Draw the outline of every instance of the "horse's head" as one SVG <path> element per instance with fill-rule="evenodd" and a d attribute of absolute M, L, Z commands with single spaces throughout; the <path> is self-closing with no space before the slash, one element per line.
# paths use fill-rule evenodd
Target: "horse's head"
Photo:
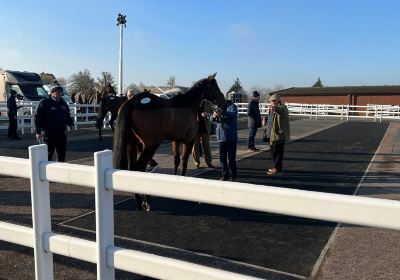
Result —
<path fill-rule="evenodd" d="M 206 99 L 217 105 L 225 105 L 226 101 L 224 96 L 219 87 L 215 78 L 217 73 L 214 73 L 214 74 L 203 80 L 206 85 L 206 89 L 204 97 L 204 99 Z"/>
<path fill-rule="evenodd" d="M 116 93 L 116 92 L 114 88 L 111 84 L 112 83 L 109 83 L 105 85 L 101 90 L 101 98 L 102 98 L 106 97 L 110 95 L 114 95 L 115 97 Z"/>

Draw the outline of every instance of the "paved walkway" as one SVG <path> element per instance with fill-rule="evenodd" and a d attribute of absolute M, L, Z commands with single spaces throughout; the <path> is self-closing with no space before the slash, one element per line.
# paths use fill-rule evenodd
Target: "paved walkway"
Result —
<path fill-rule="evenodd" d="M 340 280 L 344 279 L 361 280 L 373 279 L 390 280 L 400 279 L 400 231 L 388 230 L 368 227 L 364 227 L 345 225 L 340 225 L 332 236 L 330 241 L 326 247 L 326 254 L 321 266 L 318 271 L 314 271 L 316 274 L 316 279 L 327 280 Z M 387 132 L 375 156 L 363 181 L 359 186 L 357 195 L 396 200 L 400 200 L 400 123 L 391 123 Z"/>

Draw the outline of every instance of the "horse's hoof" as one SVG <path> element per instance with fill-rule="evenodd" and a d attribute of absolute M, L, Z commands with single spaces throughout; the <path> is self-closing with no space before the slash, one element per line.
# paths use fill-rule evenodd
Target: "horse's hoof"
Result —
<path fill-rule="evenodd" d="M 148 212 L 150 211 L 150 204 L 147 202 L 142 202 L 142 210 Z"/>

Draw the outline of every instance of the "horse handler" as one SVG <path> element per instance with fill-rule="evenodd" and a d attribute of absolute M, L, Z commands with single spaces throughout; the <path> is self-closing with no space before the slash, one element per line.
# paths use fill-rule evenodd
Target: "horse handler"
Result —
<path fill-rule="evenodd" d="M 66 102 L 62 99 L 63 89 L 58 83 L 54 83 L 51 89 L 49 98 L 42 99 L 38 106 L 34 117 L 36 132 L 36 137 L 39 142 L 44 141 L 48 146 L 48 160 L 51 161 L 55 150 L 57 153 L 57 158 L 59 162 L 65 162 L 66 148 L 66 136 L 65 132 L 68 125 L 72 131 L 74 125 L 70 114 L 70 110 Z"/>

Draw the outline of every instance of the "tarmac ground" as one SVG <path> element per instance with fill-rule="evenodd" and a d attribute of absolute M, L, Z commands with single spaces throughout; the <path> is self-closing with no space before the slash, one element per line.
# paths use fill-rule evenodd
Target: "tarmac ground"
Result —
<path fill-rule="evenodd" d="M 176 258 L 268 279 L 399 279 L 400 233 L 395 231 L 345 225 L 282 215 L 266 213 L 153 197 L 152 202 L 153 212 L 135 212 L 135 203 L 131 196 L 124 193 L 115 193 L 115 241 L 116 245 Z M 291 121 L 292 142 L 285 146 L 284 174 L 272 177 L 266 176 L 266 169 L 271 167 L 269 147 L 258 139 L 256 144 L 262 149 L 258 152 L 249 152 L 246 147 L 247 130 L 243 119 L 239 123 L 238 162 L 238 181 L 255 184 L 351 195 L 365 195 L 398 200 L 400 183 L 400 148 L 399 144 L 400 128 L 398 123 L 351 122 L 323 119 L 295 119 Z M 83 187 L 51 183 L 52 230 L 92 240 L 95 240 L 94 199 L 94 190 Z M 0 221 L 32 226 L 29 181 L 25 179 L 0 176 Z M 34 279 L 33 253 L 32 249 L 0 241 L 0 279 Z M 93 152 L 111 148 L 112 136 L 109 130 L 105 130 L 103 141 L 99 141 L 93 127 L 72 132 L 68 137 L 67 162 L 93 165 Z M 54 256 L 55 270 L 55 279 L 96 279 L 96 265 L 60 256 Z M 24 134 L 21 141 L 9 141 L 0 131 L 0 155 L 28 158 L 27 146 L 35 144 L 32 134 Z M 173 162 L 169 143 L 165 143 L 158 150 L 155 158 L 160 164 L 160 173 L 172 174 Z M 187 175 L 210 179 L 219 179 L 220 169 L 196 168 L 191 158 Z M 117 271 L 116 279 L 150 279 L 142 276 Z M 213 164 L 218 166 L 217 143 L 212 139 Z M 259 130 L 257 138 L 262 138 Z"/>

